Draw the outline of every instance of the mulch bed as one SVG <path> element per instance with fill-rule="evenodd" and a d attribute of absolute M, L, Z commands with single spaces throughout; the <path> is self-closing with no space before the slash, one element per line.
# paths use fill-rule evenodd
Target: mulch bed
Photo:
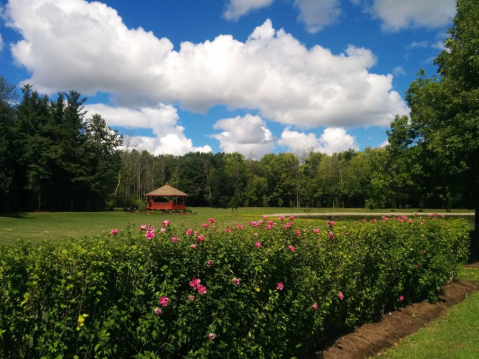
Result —
<path fill-rule="evenodd" d="M 475 283 L 464 281 L 458 281 L 446 284 L 441 295 L 438 302 L 433 304 L 426 302 L 417 303 L 390 313 L 384 316 L 383 320 L 377 323 L 365 324 L 351 333 L 340 337 L 331 347 L 323 351 L 316 352 L 310 359 L 364 359 L 376 355 L 398 343 L 403 338 L 415 332 L 437 318 L 445 314 L 447 309 L 461 302 L 469 295 L 479 290 L 479 286 Z M 471 268 L 479 268 L 479 262 L 465 266 Z"/>

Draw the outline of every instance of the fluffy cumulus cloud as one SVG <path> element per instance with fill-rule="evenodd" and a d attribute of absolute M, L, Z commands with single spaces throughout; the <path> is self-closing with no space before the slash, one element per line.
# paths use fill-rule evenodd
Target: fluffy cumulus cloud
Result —
<path fill-rule="evenodd" d="M 238 20 L 242 16 L 248 13 L 249 11 L 269 6 L 275 0 L 230 0 L 227 4 L 223 15 L 226 19 L 231 20 Z"/>
<path fill-rule="evenodd" d="M 225 152 L 238 152 L 244 155 L 245 157 L 258 159 L 264 156 L 264 154 L 271 152 L 274 147 L 274 138 L 270 130 L 266 128 L 266 123 L 261 117 L 248 114 L 243 117 L 238 116 L 234 118 L 223 119 L 216 122 L 213 127 L 224 131 L 220 133 L 211 135 L 211 137 L 217 139 L 220 143 L 220 148 Z"/>
<path fill-rule="evenodd" d="M 394 31 L 412 26 L 413 27 L 439 27 L 449 24 L 455 14 L 455 0 L 374 0 L 372 7 L 372 12 L 382 20 L 384 29 Z"/>
<path fill-rule="evenodd" d="M 146 107 L 135 110 L 124 108 L 119 108 L 108 106 L 104 104 L 92 104 L 84 106 L 89 115 L 99 114 L 103 117 L 109 126 L 119 126 L 129 128 L 145 128 L 152 129 L 156 137 L 136 136 L 131 137 L 128 145 L 129 149 L 146 150 L 156 155 L 161 154 L 167 154 L 182 155 L 189 152 L 213 152 L 209 146 L 197 147 L 193 146 L 191 139 L 186 138 L 183 132 L 185 129 L 177 124 L 179 117 L 175 108 L 169 105 L 160 104 L 158 107 Z"/>
<path fill-rule="evenodd" d="M 178 52 L 173 49 L 173 45 L 167 38 L 159 38 L 141 28 L 129 30 L 115 10 L 101 3 L 81 0 L 10 0 L 6 7 L 10 25 L 21 33 L 23 39 L 12 45 L 12 52 L 17 63 L 31 70 L 32 77 L 26 81 L 42 92 L 52 93 L 73 88 L 88 95 L 101 91 L 110 93 L 115 104 L 121 107 L 154 107 L 157 103 L 178 104 L 188 110 L 205 111 L 212 106 L 223 104 L 233 109 L 237 108 L 258 110 L 262 117 L 288 125 L 296 125 L 304 128 L 320 126 L 355 126 L 374 125 L 387 126 L 396 114 L 407 114 L 407 107 L 397 92 L 392 90 L 392 75 L 380 75 L 369 72 L 377 60 L 369 49 L 348 46 L 344 53 L 336 54 L 318 45 L 308 49 L 290 34 L 282 30 L 276 31 L 269 20 L 256 28 L 245 42 L 236 41 L 231 35 L 220 35 L 212 41 L 195 44 L 183 41 Z"/>
<path fill-rule="evenodd" d="M 299 18 L 301 21 L 305 23 L 307 30 L 311 33 L 315 33 L 321 30 L 325 26 L 337 20 L 341 12 L 338 0 L 295 0 L 294 4 L 298 8 L 300 13 Z"/>
<path fill-rule="evenodd" d="M 325 129 L 318 139 L 315 134 L 311 133 L 307 134 L 303 132 L 291 131 L 290 128 L 286 128 L 283 132 L 279 141 L 278 144 L 286 147 L 293 152 L 305 150 L 306 151 L 312 150 L 328 154 L 338 153 L 350 149 L 358 150 L 359 148 L 354 137 L 348 134 L 344 128 L 340 127 L 330 128 Z"/>

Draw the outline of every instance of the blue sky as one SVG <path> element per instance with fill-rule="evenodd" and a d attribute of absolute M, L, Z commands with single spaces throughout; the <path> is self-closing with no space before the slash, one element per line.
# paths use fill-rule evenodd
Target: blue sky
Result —
<path fill-rule="evenodd" d="M 260 158 L 266 153 L 295 152 L 314 150 L 331 154 L 351 148 L 362 150 L 367 146 L 380 147 L 387 138 L 385 132 L 396 114 L 408 115 L 404 93 L 422 67 L 430 75 L 436 72 L 432 61 L 439 53 L 455 12 L 455 0 L 151 0 L 90 2 L 82 0 L 0 0 L 1 10 L 0 35 L 0 74 L 16 85 L 31 83 L 38 92 L 54 95 L 59 91 L 77 90 L 87 97 L 88 116 L 99 112 L 111 126 L 127 137 L 128 148 L 145 149 L 155 154 L 168 153 L 179 155 L 192 151 L 241 152 L 247 157 Z"/>

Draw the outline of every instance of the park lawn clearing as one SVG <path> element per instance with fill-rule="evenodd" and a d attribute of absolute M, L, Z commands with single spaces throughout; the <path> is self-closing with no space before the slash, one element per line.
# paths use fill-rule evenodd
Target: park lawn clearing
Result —
<path fill-rule="evenodd" d="M 256 221 L 264 215 L 269 215 L 281 213 L 292 213 L 305 214 L 304 209 L 293 208 L 259 207 L 238 208 L 237 210 L 197 207 L 191 209 L 195 214 L 191 215 L 169 214 L 162 214 L 158 212 L 150 212 L 150 214 L 131 212 L 114 211 L 94 212 L 47 212 L 17 213 L 8 215 L 0 214 L 0 244 L 13 244 L 18 239 L 24 239 L 36 243 L 46 239 L 57 240 L 64 240 L 68 238 L 79 238 L 107 232 L 113 229 L 126 230 L 129 226 L 133 228 L 143 224 L 159 224 L 166 219 L 170 220 L 173 225 L 183 225 L 192 228 L 197 228 L 211 217 L 215 218 L 217 227 L 221 229 L 239 224 L 246 225 L 251 221 Z M 319 213 L 364 213 L 370 215 L 378 214 L 378 219 L 382 213 L 390 212 L 392 210 L 377 210 L 371 211 L 360 208 L 353 209 L 337 208 L 312 208 L 308 214 Z M 423 215 L 437 212 L 442 214 L 442 210 L 432 210 L 418 214 Z M 325 223 L 325 220 L 310 219 L 311 223 Z M 413 213 L 419 211 L 414 209 L 403 211 Z M 297 217 L 298 222 L 306 221 L 308 220 Z M 451 212 L 468 212 L 464 210 L 454 210 Z M 393 211 L 391 215 L 397 215 Z"/>

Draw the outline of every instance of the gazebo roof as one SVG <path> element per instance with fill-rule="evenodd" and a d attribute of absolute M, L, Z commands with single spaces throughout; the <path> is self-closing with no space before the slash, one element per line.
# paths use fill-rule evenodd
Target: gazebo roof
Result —
<path fill-rule="evenodd" d="M 153 191 L 146 194 L 146 196 L 188 196 L 187 194 L 167 184 Z"/>

